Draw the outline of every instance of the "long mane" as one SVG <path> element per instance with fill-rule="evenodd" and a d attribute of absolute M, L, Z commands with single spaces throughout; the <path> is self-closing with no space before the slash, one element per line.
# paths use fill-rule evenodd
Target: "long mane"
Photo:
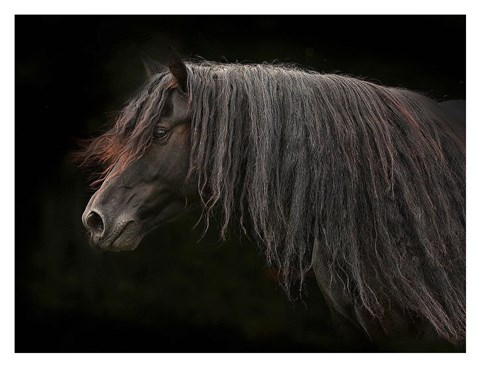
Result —
<path fill-rule="evenodd" d="M 233 223 L 251 228 L 270 265 L 279 270 L 282 284 L 288 294 L 293 283 L 301 288 L 307 273 L 312 267 L 313 244 L 317 243 L 323 264 L 333 280 L 342 282 L 350 299 L 380 321 L 391 303 L 398 306 L 406 313 L 431 323 L 440 336 L 456 343 L 465 338 L 465 152 L 462 143 L 448 128 L 448 123 L 434 100 L 407 90 L 387 87 L 345 76 L 323 74 L 283 65 L 246 65 L 191 62 L 187 64 L 191 113 L 191 153 L 190 170 L 198 179 L 198 189 L 203 205 L 206 224 L 213 213 L 221 214 L 222 236 Z M 92 143 L 87 160 L 107 160 L 107 170 L 118 163 L 114 157 L 125 156 L 132 160 L 146 149 L 153 124 L 159 115 L 172 82 L 171 75 L 164 73 L 156 76 L 124 110 L 114 129 Z"/>
<path fill-rule="evenodd" d="M 406 90 L 383 87 L 369 82 L 338 75 L 326 75 L 278 65 L 231 65 L 203 63 L 189 65 L 188 89 L 192 98 L 191 167 L 199 176 L 199 191 L 208 215 L 215 208 L 223 214 L 223 234 L 233 220 L 249 220 L 269 263 L 280 270 L 283 285 L 287 292 L 292 284 L 301 284 L 312 265 L 313 242 L 318 241 L 320 254 L 332 277 L 341 279 L 350 298 L 381 321 L 387 305 L 396 304 L 405 311 L 428 320 L 442 337 L 452 341 L 463 340 L 465 333 L 465 154 L 460 141 L 451 133 L 436 103 L 427 97 Z"/>

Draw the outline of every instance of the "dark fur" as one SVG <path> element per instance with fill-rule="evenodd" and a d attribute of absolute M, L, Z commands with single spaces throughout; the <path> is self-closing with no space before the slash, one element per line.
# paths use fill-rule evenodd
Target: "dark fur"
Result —
<path fill-rule="evenodd" d="M 222 236 L 233 221 L 243 225 L 249 221 L 270 265 L 280 269 L 282 283 L 287 292 L 292 284 L 302 284 L 306 274 L 312 267 L 313 244 L 317 241 L 319 256 L 330 277 L 326 282 L 340 282 L 351 302 L 382 324 L 389 308 L 394 307 L 413 318 L 427 321 L 441 337 L 455 343 L 465 339 L 465 160 L 464 143 L 452 133 L 438 105 L 429 98 L 406 90 L 386 87 L 341 75 L 326 75 L 281 65 L 236 65 L 204 63 L 187 63 L 188 78 L 186 87 L 191 104 L 191 172 L 198 180 L 198 189 L 207 222 L 213 212 L 222 213 Z M 94 142 L 87 152 L 87 161 L 97 160 L 107 164 L 105 174 L 118 164 L 126 165 L 147 150 L 154 124 L 162 112 L 168 89 L 175 86 L 175 80 L 167 70 L 154 76 L 140 93 L 124 110 L 113 129 Z"/>

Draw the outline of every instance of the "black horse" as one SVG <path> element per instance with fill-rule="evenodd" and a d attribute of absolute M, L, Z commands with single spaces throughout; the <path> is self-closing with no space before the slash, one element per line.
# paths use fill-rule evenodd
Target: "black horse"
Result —
<path fill-rule="evenodd" d="M 214 213 L 222 218 L 221 237 L 234 224 L 255 237 L 270 264 L 279 270 L 281 282 L 288 296 L 293 283 L 301 289 L 307 272 L 312 269 L 332 311 L 338 318 L 349 321 L 367 336 L 374 339 L 389 335 L 420 335 L 427 338 L 433 335 L 455 344 L 463 344 L 465 337 L 465 135 L 460 103 L 439 104 L 426 96 L 403 89 L 392 88 L 345 76 L 322 74 L 286 65 L 223 64 L 208 62 L 185 62 L 174 52 L 166 66 L 150 62 L 147 66 L 149 78 L 145 86 L 126 106 L 111 129 L 91 142 L 84 154 L 84 163 L 103 166 L 95 182 L 101 185 L 86 207 L 82 220 L 90 235 L 92 245 L 105 251 L 134 250 L 146 233 L 199 203 L 206 226 Z"/>

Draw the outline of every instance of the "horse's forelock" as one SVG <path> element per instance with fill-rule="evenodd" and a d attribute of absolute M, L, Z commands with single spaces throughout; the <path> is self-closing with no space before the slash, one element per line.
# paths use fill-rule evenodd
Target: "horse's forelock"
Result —
<path fill-rule="evenodd" d="M 152 77 L 140 91 L 126 105 L 116 118 L 114 126 L 103 134 L 87 143 L 85 148 L 79 156 L 82 166 L 96 168 L 92 175 L 91 185 L 97 188 L 114 170 L 114 175 L 119 175 L 129 164 L 142 156 L 151 142 L 151 133 L 164 108 L 169 89 L 175 84 L 172 76 L 165 71 Z"/>

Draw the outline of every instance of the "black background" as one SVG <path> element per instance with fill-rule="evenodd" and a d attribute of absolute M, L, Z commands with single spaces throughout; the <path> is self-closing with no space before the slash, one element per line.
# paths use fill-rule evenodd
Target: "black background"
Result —
<path fill-rule="evenodd" d="M 16 57 L 15 86 L 15 233 L 16 314 L 15 347 L 17 352 L 94 351 L 108 352 L 147 351 L 343 351 L 356 349 L 334 334 L 328 311 L 312 276 L 308 281 L 304 301 L 289 302 L 276 282 L 274 273 L 268 269 L 256 245 L 234 235 L 225 243 L 219 243 L 217 232 L 211 231 L 199 242 L 200 229 L 193 229 L 198 213 L 190 214 L 147 235 L 138 249 L 127 253 L 99 253 L 88 246 L 80 216 L 92 192 L 88 190 L 85 173 L 80 172 L 70 160 L 76 139 L 90 137 L 105 128 L 112 116 L 146 79 L 140 56 L 144 53 L 159 61 L 165 60 L 168 45 L 174 46 L 183 56 L 225 62 L 252 62 L 277 61 L 298 64 L 315 70 L 360 76 L 386 85 L 404 87 L 422 92 L 441 100 L 465 98 L 465 16 L 15 16 Z M 393 343 L 386 350 L 414 350 L 420 346 Z"/>

